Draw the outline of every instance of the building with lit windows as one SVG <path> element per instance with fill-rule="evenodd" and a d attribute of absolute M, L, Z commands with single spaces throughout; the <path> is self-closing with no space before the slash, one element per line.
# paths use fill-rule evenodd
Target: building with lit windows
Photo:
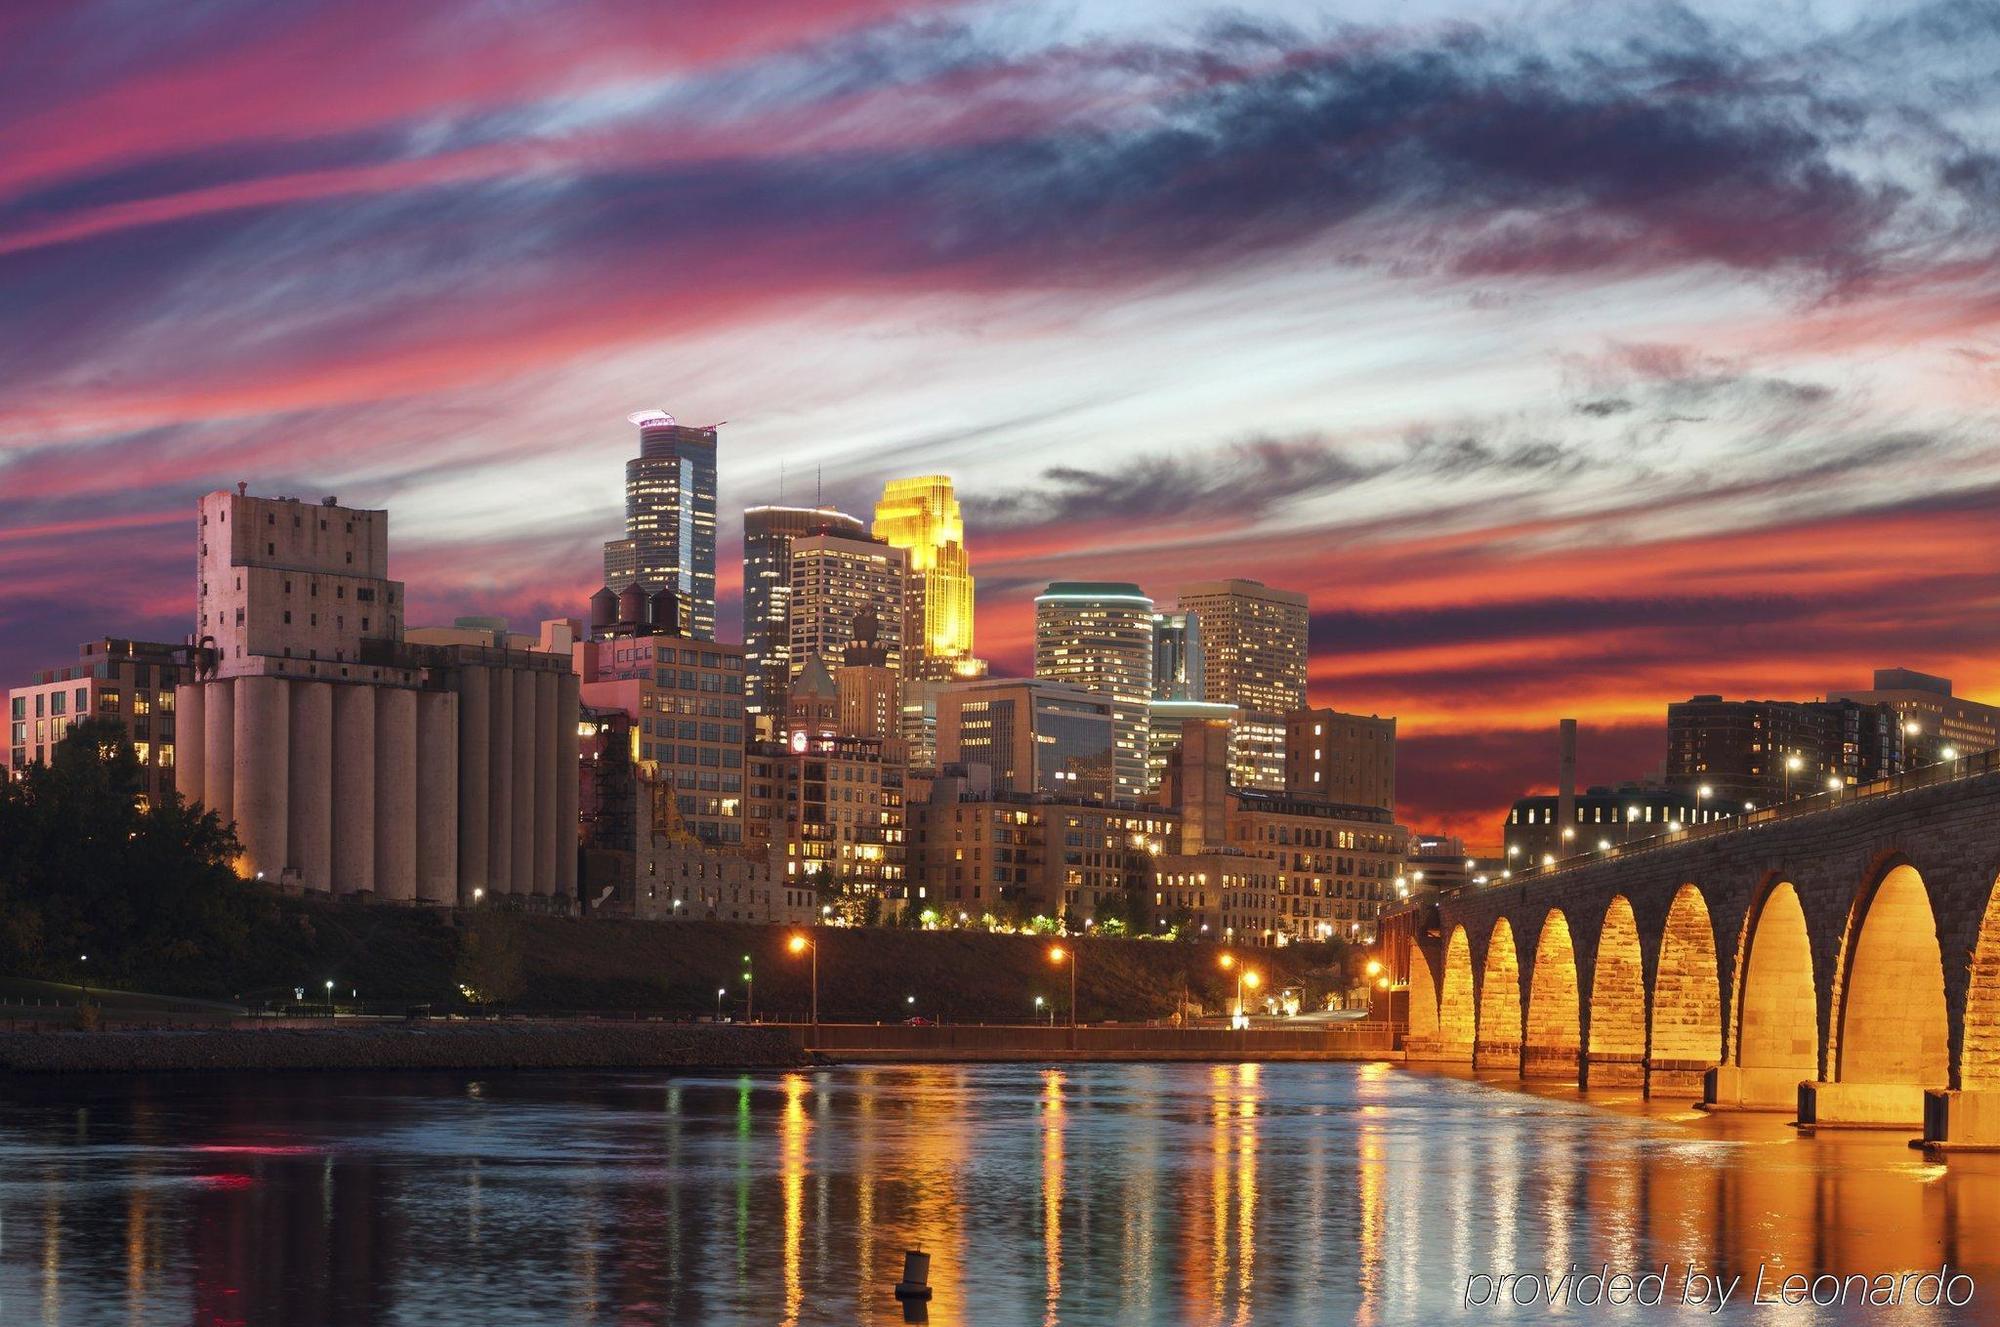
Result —
<path fill-rule="evenodd" d="M 939 763 L 980 765 L 990 769 L 994 788 L 1008 793 L 1037 793 L 1107 800 L 1113 795 L 1114 711 L 1111 700 L 1076 687 L 1038 679 L 985 679 L 944 685 L 937 693 Z"/>
<path fill-rule="evenodd" d="M 794 539 L 825 533 L 857 540 L 867 538 L 863 521 L 830 507 L 758 506 L 743 513 L 742 637 L 746 663 L 745 711 L 754 718 L 783 711 L 783 696 L 792 676 L 789 633 L 791 586 L 791 552 Z"/>
<path fill-rule="evenodd" d="M 596 710 L 620 710 L 630 719 L 631 758 L 641 778 L 654 782 L 660 790 L 662 818 L 680 823 L 693 841 L 713 847 L 742 848 L 744 841 L 745 658 L 741 646 L 671 634 L 609 636 L 578 643 L 573 654 L 582 703 Z"/>
<path fill-rule="evenodd" d="M 808 659 L 817 659 L 829 670 L 842 666 L 861 623 L 871 623 L 882 664 L 900 674 L 903 657 L 902 626 L 905 620 L 904 597 L 907 580 L 907 553 L 881 541 L 865 537 L 820 534 L 793 538 L 791 549 L 791 586 L 788 615 L 788 683 L 800 675 Z"/>
<path fill-rule="evenodd" d="M 1203 701 L 1205 697 L 1205 669 L 1198 614 L 1187 612 L 1153 614 L 1154 655 L 1153 699 L 1164 701 Z"/>
<path fill-rule="evenodd" d="M 627 462 L 625 488 L 626 536 L 604 545 L 604 583 L 616 593 L 636 583 L 674 590 L 688 611 L 688 633 L 701 640 L 716 638 L 717 428 L 683 426 L 663 410 L 636 411 L 627 419 L 640 430 L 640 454 Z"/>
<path fill-rule="evenodd" d="M 17 776 L 31 763 L 46 763 L 54 746 L 76 722 L 92 717 L 116 720 L 131 741 L 140 769 L 144 797 L 153 805 L 173 784 L 176 753 L 175 686 L 185 669 L 172 645 L 107 638 L 82 644 L 77 664 L 37 672 L 30 684 L 10 690 L 5 698 L 10 733 L 0 777 Z"/>
<path fill-rule="evenodd" d="M 1754 808 L 1758 803 L 1725 796 L 1720 786 L 1694 783 L 1664 788 L 1628 783 L 1616 787 L 1594 786 L 1573 797 L 1573 823 L 1567 827 L 1559 825 L 1561 798 L 1554 794 L 1526 796 L 1515 801 L 1503 826 L 1504 852 L 1503 869 L 1523 869 L 1707 823 Z"/>
<path fill-rule="evenodd" d="M 970 659 L 973 653 L 975 584 L 969 566 L 961 508 L 949 477 L 934 475 L 888 481 L 875 511 L 872 534 L 906 554 L 907 581 L 901 637 L 910 672 L 936 676 L 953 671 L 959 662 Z M 938 667 L 918 669 L 919 660 Z"/>
<path fill-rule="evenodd" d="M 1871 706 L 1885 704 L 1893 708 L 1904 733 L 1906 768 L 1927 765 L 2000 746 L 2000 707 L 1953 695 L 1952 680 L 1903 668 L 1875 669 L 1873 689 L 1836 693 L 1831 699 Z"/>
<path fill-rule="evenodd" d="M 1137 802 L 1147 791 L 1148 723 L 1154 671 L 1154 602 L 1134 584 L 1110 582 L 1054 582 L 1036 598 L 1036 678 L 1068 684 L 1108 699 L 1112 703 L 1114 795 L 1119 800 Z"/>
<path fill-rule="evenodd" d="M 1188 915 L 1180 924 L 1218 926 L 1224 941 L 1276 945 L 1341 938 L 1360 943 L 1373 941 L 1379 918 L 1396 904 L 1396 881 L 1406 857 L 1409 833 L 1388 810 L 1232 787 L 1228 783 L 1229 733 L 1221 722 L 1188 722 L 1164 788 L 1164 802 L 1178 813 L 1180 837 L 1155 868 L 1156 907 L 1166 908 L 1171 897 Z"/>
<path fill-rule="evenodd" d="M 1229 579 L 1189 584 L 1179 591 L 1179 611 L 1198 617 L 1204 676 L 1204 699 L 1240 707 L 1231 772 L 1238 786 L 1276 791 L 1284 789 L 1284 715 L 1306 707 L 1309 613 L 1305 594 L 1268 587 L 1251 579 Z"/>
<path fill-rule="evenodd" d="M 1153 862 L 1170 844 L 1176 831 L 1175 816 L 1159 807 L 1122 807 L 1078 798 L 996 790 L 985 766 L 944 766 L 932 784 L 927 799 L 910 806 L 909 856 L 913 866 L 909 907 L 1026 924 L 1037 916 L 1066 922 L 1071 929 L 1103 926 L 1113 921 L 1134 931 L 1153 930 L 1148 897 Z"/>
<path fill-rule="evenodd" d="M 1826 791 L 1830 783 L 1843 787 L 1890 777 L 1904 769 L 1905 726 L 1895 707 L 1885 702 L 1831 701 L 1725 700 L 1718 695 L 1701 695 L 1668 705 L 1667 785 L 1678 788 L 1706 785 L 1721 803 L 1766 805 Z"/>
<path fill-rule="evenodd" d="M 1395 810 L 1396 718 L 1347 714 L 1328 709 L 1298 710 L 1286 716 L 1285 789 L 1288 796 L 1320 799 Z"/>
<path fill-rule="evenodd" d="M 1224 722 L 1233 730 L 1241 712 L 1233 705 L 1193 700 L 1153 699 L 1148 706 L 1147 790 L 1150 794 L 1162 786 L 1176 750 L 1181 742 L 1184 725 L 1193 722 Z"/>
<path fill-rule="evenodd" d="M 905 877 L 903 768 L 880 740 L 815 733 L 795 726 L 782 742 L 752 742 L 747 755 L 748 788 L 746 837 L 770 864 L 781 888 L 809 891 L 815 907 L 848 924 L 870 924 L 894 916 L 904 903 Z"/>

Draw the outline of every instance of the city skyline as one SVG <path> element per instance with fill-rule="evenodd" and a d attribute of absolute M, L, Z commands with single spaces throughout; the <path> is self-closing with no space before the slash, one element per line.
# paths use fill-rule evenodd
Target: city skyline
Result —
<path fill-rule="evenodd" d="M 1188 580 L 1243 575 L 1313 597 L 1311 704 L 1397 716 L 1404 821 L 1488 838 L 1514 796 L 1553 783 L 1556 717 L 1584 720 L 1582 783 L 1644 777 L 1664 757 L 1663 706 L 1697 693 L 1805 698 L 1864 686 L 1877 666 L 1951 675 L 1961 695 L 1993 696 L 1999 475 L 1991 452 L 1993 165 L 1991 33 L 1948 4 L 1872 19 L 1855 6 L 1816 5 L 1752 32 L 1707 5 L 1649 29 L 1615 12 L 1469 5 L 1363 6 L 1344 30 L 1287 5 L 1255 6 L 1235 28 L 1132 22 L 1114 10 L 852 3 L 748 21 L 719 11 L 666 31 L 615 5 L 585 36 L 491 30 L 451 80 L 416 57 L 450 20 L 373 17 L 374 53 L 356 57 L 333 10 L 196 18 L 140 49 L 91 8 L 9 19 L 27 69 L 0 91 L 0 329 L 20 352 L 0 375 L 0 663 L 22 681 L 95 637 L 181 638 L 194 597 L 183 532 L 200 494 L 237 483 L 396 509 L 412 623 L 471 613 L 579 617 L 620 519 L 625 410 L 656 403 L 722 430 L 718 618 L 736 621 L 742 509 L 818 496 L 865 516 L 886 477 L 941 472 L 956 478 L 980 586 L 979 651 L 1011 674 L 1031 672 L 1033 596 L 1055 579 L 1132 580 L 1164 604 Z M 279 97 L 299 63 L 338 49 L 374 83 L 329 74 L 325 97 Z M 1332 145 L 1306 154 L 1262 113 L 1297 108 Z M 1188 182 L 1219 170 L 1235 200 L 1220 214 Z M 1398 125 L 1391 150 L 1346 135 L 1378 115 Z M 803 200 L 789 217 L 745 213 L 771 199 Z"/>

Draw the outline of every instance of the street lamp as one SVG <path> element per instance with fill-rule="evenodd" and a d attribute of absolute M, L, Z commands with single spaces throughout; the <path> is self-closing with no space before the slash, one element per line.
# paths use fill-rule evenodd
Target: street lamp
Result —
<path fill-rule="evenodd" d="M 1045 1002 L 1044 997 L 1038 995 L 1034 997 L 1035 1021 L 1039 1026 L 1043 1022 L 1042 1013 Z M 1050 1013 L 1052 1018 L 1053 1011 L 1051 1009 Z"/>
<path fill-rule="evenodd" d="M 88 954 L 80 954 L 79 962 L 82 967 L 81 992 L 81 1003 L 87 1006 L 89 992 L 87 970 Z"/>
<path fill-rule="evenodd" d="M 1067 962 L 1069 970 L 1070 988 L 1069 1008 L 1070 1030 L 1070 1048 L 1074 1051 L 1076 1044 L 1077 1011 L 1076 988 L 1078 956 L 1073 950 L 1066 950 L 1061 944 L 1049 947 L 1048 954 L 1049 960 L 1054 964 L 1060 965 Z"/>
<path fill-rule="evenodd" d="M 789 938 L 788 947 L 791 953 L 795 955 L 809 951 L 811 955 L 811 1024 L 816 1033 L 818 1023 L 817 1004 L 817 945 L 801 933 L 795 933 Z"/>
<path fill-rule="evenodd" d="M 1784 794 L 1786 802 L 1791 800 L 1790 787 L 1790 778 L 1792 773 L 1803 768 L 1804 762 L 1802 757 L 1795 753 L 1787 756 L 1784 765 Z"/>
<path fill-rule="evenodd" d="M 1714 793 L 1711 785 L 1705 783 L 1698 786 L 1696 790 L 1697 806 L 1697 812 L 1705 811 L 1705 803 Z M 1706 820 L 1706 815 L 1698 815 L 1697 820 Z"/>
<path fill-rule="evenodd" d="M 1959 750 L 1954 746 L 1948 745 L 1940 748 L 1940 755 L 1943 761 L 1948 762 L 1955 762 L 1959 757 Z"/>
<path fill-rule="evenodd" d="M 329 979 L 325 982 L 325 986 L 329 1017 L 331 1020 L 334 1016 L 333 990 L 335 985 L 334 981 Z"/>
<path fill-rule="evenodd" d="M 742 977 L 746 990 L 746 1023 L 754 1023 L 754 993 L 752 961 L 750 954 L 744 954 L 743 958 L 744 970 Z"/>
<path fill-rule="evenodd" d="M 1254 993 L 1261 984 L 1262 980 L 1261 974 L 1255 970 L 1250 970 L 1243 973 L 1240 983 Z M 1242 999 L 1239 991 L 1239 1005 L 1238 1014 L 1241 1026 L 1247 1030 L 1248 1024 L 1247 1014 L 1242 1007 Z"/>

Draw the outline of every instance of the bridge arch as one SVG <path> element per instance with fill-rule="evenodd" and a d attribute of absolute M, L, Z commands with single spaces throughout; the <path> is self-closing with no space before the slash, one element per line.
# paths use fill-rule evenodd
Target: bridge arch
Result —
<path fill-rule="evenodd" d="M 1641 943 L 1634 909 L 1629 899 L 1620 894 L 1612 898 L 1601 926 L 1593 968 L 1589 1006 L 1588 1056 L 1585 1074 L 1587 1086 L 1643 1083 L 1646 1058 L 1646 997 Z"/>
<path fill-rule="evenodd" d="M 1996 877 L 1986 900 L 1973 952 L 1962 1034 L 1958 1086 L 1966 1090 L 2000 1090 L 2000 877 Z"/>
<path fill-rule="evenodd" d="M 1511 922 L 1503 916 L 1496 919 L 1487 941 L 1485 961 L 1480 973 L 1477 1035 L 1474 1053 L 1475 1067 L 1519 1067 L 1523 1027 L 1520 991 L 1520 970 Z"/>
<path fill-rule="evenodd" d="M 1551 908 L 1544 916 L 1529 977 L 1529 998 L 1522 1058 L 1523 1076 L 1577 1079 L 1581 1041 L 1581 1005 L 1575 950 L 1567 916 L 1559 909 Z"/>
<path fill-rule="evenodd" d="M 1923 876 L 1908 862 L 1897 862 L 1855 900 L 1842 944 L 1837 1029 L 1829 1048 L 1828 1078 L 1842 1083 L 1898 1085 L 1914 1089 L 1947 1087 L 1949 1075 L 1949 1020 L 1945 997 L 1943 964 L 1936 917 Z M 1912 1092 L 1902 1109 L 1909 1120 L 1921 1118 L 1921 1097 Z"/>
<path fill-rule="evenodd" d="M 1476 1036 L 1477 1009 L 1470 940 L 1463 925 L 1454 928 L 1446 944 L 1438 1011 L 1438 1036 L 1442 1053 L 1449 1059 L 1468 1061 L 1472 1058 Z"/>
<path fill-rule="evenodd" d="M 1700 1090 L 1702 1073 L 1720 1061 L 1723 1053 L 1721 983 L 1714 926 L 1707 900 L 1698 885 L 1683 882 L 1672 898 L 1663 924 L 1653 986 L 1650 1052 L 1648 1062 L 1649 1090 Z"/>
<path fill-rule="evenodd" d="M 1435 1041 L 1439 1032 L 1439 1010 L 1438 989 L 1422 946 L 1412 943 L 1409 947 L 1409 967 L 1407 987 L 1407 1002 L 1408 1038 L 1414 1041 Z"/>
<path fill-rule="evenodd" d="M 1820 1044 L 1815 972 L 1807 923 L 1799 892 L 1790 881 L 1774 880 L 1745 918 L 1737 968 L 1739 973 L 1733 1033 L 1734 1089 L 1725 1094 L 1728 1103 L 1756 1108 L 1787 1109 L 1796 1107 L 1798 1083 L 1818 1078 Z"/>

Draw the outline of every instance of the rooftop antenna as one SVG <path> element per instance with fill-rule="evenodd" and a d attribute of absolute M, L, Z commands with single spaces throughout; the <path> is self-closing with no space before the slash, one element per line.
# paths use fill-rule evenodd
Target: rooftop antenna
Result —
<path fill-rule="evenodd" d="M 815 508 L 823 506 L 822 495 L 823 465 L 816 465 L 815 476 Z"/>

